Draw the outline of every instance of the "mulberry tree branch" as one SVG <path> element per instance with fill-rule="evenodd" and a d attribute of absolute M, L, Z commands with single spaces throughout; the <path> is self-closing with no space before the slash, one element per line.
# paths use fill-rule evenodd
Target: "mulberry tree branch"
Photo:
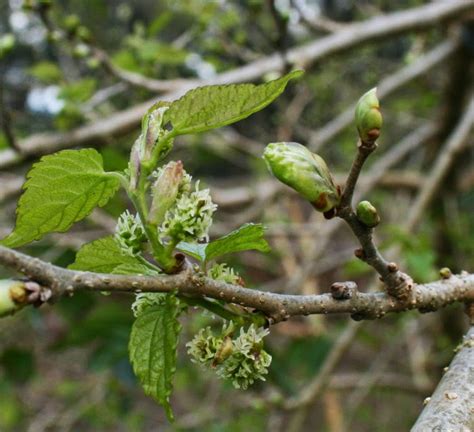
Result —
<path fill-rule="evenodd" d="M 382 292 L 372 293 L 362 293 L 353 288 L 344 300 L 336 300 L 331 294 L 309 295 L 287 295 L 250 289 L 213 280 L 193 271 L 190 266 L 179 274 L 154 277 L 144 276 L 112 275 L 68 270 L 45 262 L 11 249 L 0 246 L 0 264 L 25 275 L 31 282 L 35 282 L 49 291 L 48 300 L 52 302 L 65 295 L 71 295 L 80 290 L 119 292 L 177 292 L 179 296 L 216 299 L 254 309 L 266 315 L 273 324 L 294 316 L 314 314 L 341 313 L 351 314 L 355 319 L 371 319 L 380 318 L 390 312 L 401 312 L 414 309 L 424 312 L 433 311 L 456 302 L 474 302 L 474 274 L 453 275 L 449 278 L 426 284 L 414 285 L 411 302 L 400 301 Z"/>
<path fill-rule="evenodd" d="M 378 40 L 410 31 L 426 29 L 474 9 L 474 0 L 454 0 L 447 2 L 437 2 L 348 25 L 342 30 L 299 47 L 287 50 L 287 58 L 290 63 L 297 65 L 305 65 L 373 40 Z M 10 149 L 0 152 L 0 169 L 18 163 L 27 156 L 46 154 L 60 149 L 102 140 L 108 136 L 115 136 L 128 132 L 137 126 L 149 107 L 157 101 L 156 97 L 128 109 L 115 113 L 108 117 L 64 133 L 42 133 L 33 135 L 17 142 L 22 154 Z M 143 79 L 150 85 L 161 91 L 168 90 L 159 99 L 164 100 L 171 100 L 180 96 L 189 89 L 208 84 L 217 84 L 234 83 L 254 80 L 266 73 L 284 68 L 285 63 L 279 54 L 274 54 L 249 63 L 245 65 L 220 74 L 213 78 L 211 82 L 193 79 L 180 81 L 181 85 L 177 88 L 177 80 L 155 80 L 135 76 L 131 79 L 142 83 Z"/>
<path fill-rule="evenodd" d="M 431 397 L 426 399 L 426 405 L 420 416 L 411 430 L 413 432 L 420 432 L 428 430 L 438 430 L 442 431 L 455 430 L 474 430 L 474 326 L 472 326 L 457 349 L 457 353 L 435 391 Z"/>

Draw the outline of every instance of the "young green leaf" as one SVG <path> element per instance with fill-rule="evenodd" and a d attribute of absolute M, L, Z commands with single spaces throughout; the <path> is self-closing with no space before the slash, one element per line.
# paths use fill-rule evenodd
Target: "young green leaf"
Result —
<path fill-rule="evenodd" d="M 132 327 L 129 345 L 130 359 L 135 373 L 139 379 L 147 395 L 151 396 L 164 407 L 169 420 L 173 420 L 173 415 L 169 401 L 172 390 L 172 380 L 176 370 L 177 353 L 176 352 L 179 334 L 181 327 L 177 319 L 180 312 L 179 300 L 172 294 L 162 296 L 163 300 L 160 304 L 148 307 L 138 315 Z"/>
<path fill-rule="evenodd" d="M 210 243 L 209 244 L 206 249 L 206 260 L 210 260 L 231 253 L 248 250 L 257 250 L 263 252 L 270 252 L 270 247 L 264 237 L 263 238 L 265 229 L 262 224 L 256 224 L 248 223 L 226 235 Z"/>
<path fill-rule="evenodd" d="M 133 256 L 124 254 L 115 240 L 113 236 L 107 236 L 84 245 L 78 252 L 74 263 L 70 264 L 68 268 L 74 270 L 87 271 L 101 273 L 126 274 L 141 274 L 152 275 L 157 273 Z"/>
<path fill-rule="evenodd" d="M 262 252 L 266 252 L 270 251 L 270 247 L 263 236 L 265 229 L 262 224 L 258 224 L 248 223 L 226 235 L 212 242 L 205 244 L 196 244 L 184 242 L 179 243 L 177 248 L 183 252 L 201 261 L 208 261 L 223 255 L 248 250 L 257 250 Z"/>
<path fill-rule="evenodd" d="M 84 218 L 97 206 L 104 206 L 115 193 L 119 186 L 119 180 L 114 174 L 105 172 L 101 155 L 95 149 L 85 149 L 81 150 L 65 150 L 42 158 L 38 163 L 34 164 L 27 176 L 27 180 L 24 186 L 25 191 L 19 200 L 15 230 L 0 243 L 9 247 L 17 247 L 41 238 L 47 233 L 55 231 L 60 232 L 67 231 L 73 223 Z"/>
<path fill-rule="evenodd" d="M 206 250 L 208 243 L 199 244 L 197 243 L 181 242 L 177 245 L 177 249 L 196 259 L 200 261 L 206 261 Z"/>
<path fill-rule="evenodd" d="M 284 90 L 290 80 L 301 76 L 303 72 L 298 69 L 278 79 L 260 85 L 248 84 L 215 85 L 201 87 L 191 90 L 179 99 L 171 103 L 169 109 L 165 115 L 165 121 L 169 121 L 173 128 L 172 136 L 202 132 L 224 126 L 239 121 L 264 108 L 276 99 Z"/>

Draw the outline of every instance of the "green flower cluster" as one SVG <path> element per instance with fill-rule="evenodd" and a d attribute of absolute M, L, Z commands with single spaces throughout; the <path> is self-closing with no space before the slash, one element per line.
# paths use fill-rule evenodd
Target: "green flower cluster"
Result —
<path fill-rule="evenodd" d="M 144 293 L 138 293 L 136 296 L 131 308 L 135 317 L 137 317 L 146 309 L 150 307 L 162 304 L 166 295 L 168 294 L 163 293 L 157 293 L 148 292 Z"/>
<path fill-rule="evenodd" d="M 210 365 L 213 361 L 215 356 L 218 351 L 220 346 L 223 342 L 223 339 L 215 336 L 209 326 L 200 330 L 195 336 L 192 341 L 186 344 L 188 348 L 188 354 L 191 356 L 194 363 L 198 363 L 206 365 Z"/>
<path fill-rule="evenodd" d="M 208 271 L 208 277 L 213 278 L 211 279 L 222 281 L 226 283 L 232 284 L 236 284 L 241 285 L 242 283 L 242 279 L 239 274 L 235 272 L 233 268 L 229 267 L 225 263 L 219 264 L 215 263 Z"/>
<path fill-rule="evenodd" d="M 216 369 L 217 375 L 221 378 L 230 380 L 235 388 L 246 389 L 257 380 L 265 380 L 265 376 L 271 363 L 272 358 L 263 348 L 263 338 L 270 333 L 268 329 L 260 328 L 256 328 L 253 323 L 247 330 L 240 328 L 240 334 L 237 338 L 232 340 L 226 333 L 225 328 L 220 336 L 215 336 L 209 327 L 203 329 L 196 335 L 192 341 L 187 344 L 188 350 L 188 354 L 192 357 L 192 361 L 206 366 L 210 366 Z"/>
<path fill-rule="evenodd" d="M 167 211 L 164 221 L 158 229 L 160 238 L 170 238 L 177 243 L 181 241 L 194 241 L 208 238 L 208 231 L 212 223 L 212 217 L 218 206 L 212 202 L 209 189 L 199 190 L 199 181 L 196 182 L 195 191 L 182 194 L 171 208 Z"/>
<path fill-rule="evenodd" d="M 115 232 L 115 239 L 125 254 L 126 253 L 135 256 L 139 254 L 142 251 L 143 245 L 147 240 L 144 228 L 138 215 L 133 215 L 127 210 L 119 217 Z"/>

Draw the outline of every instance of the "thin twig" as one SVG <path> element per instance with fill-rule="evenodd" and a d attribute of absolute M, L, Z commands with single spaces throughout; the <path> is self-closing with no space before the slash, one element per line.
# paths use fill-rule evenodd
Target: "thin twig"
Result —
<path fill-rule="evenodd" d="M 375 39 L 379 40 L 385 38 L 408 31 L 419 30 L 438 24 L 474 8 L 474 0 L 453 0 L 449 2 L 436 2 L 401 12 L 397 12 L 380 17 L 373 18 L 359 23 L 348 25 L 346 29 L 296 48 L 288 50 L 287 56 L 291 63 L 297 65 L 304 65 L 343 51 Z M 154 98 L 126 110 L 121 111 L 101 120 L 64 133 L 50 133 L 33 135 L 18 143 L 25 155 L 39 155 L 52 152 L 61 149 L 101 140 L 106 136 L 116 136 L 131 130 L 139 124 L 140 120 L 147 110 L 158 99 Z M 185 81 L 178 90 L 162 95 L 160 100 L 171 100 L 180 96 L 186 91 L 199 85 L 232 83 L 255 80 L 264 74 L 276 70 L 280 70 L 285 66 L 280 55 L 271 55 L 218 75 L 210 81 L 193 80 Z M 17 152 L 7 150 L 0 152 L 0 169 L 15 163 L 23 159 Z"/>
<path fill-rule="evenodd" d="M 418 58 L 413 62 L 384 78 L 376 85 L 378 98 L 383 99 L 390 95 L 414 79 L 432 70 L 435 66 L 440 64 L 450 57 L 456 50 L 459 46 L 459 40 L 456 38 L 452 38 L 438 45 L 423 55 Z M 322 146 L 330 141 L 353 122 L 354 114 L 356 103 L 352 103 L 348 108 L 328 122 L 324 126 L 317 130 L 306 130 L 302 127 L 303 133 L 307 140 L 309 148 L 314 151 L 319 150 Z"/>

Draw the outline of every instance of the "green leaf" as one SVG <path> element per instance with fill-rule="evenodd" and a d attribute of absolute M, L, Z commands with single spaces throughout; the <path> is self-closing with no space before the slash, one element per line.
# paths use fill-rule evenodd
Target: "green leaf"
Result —
<path fill-rule="evenodd" d="M 84 245 L 78 252 L 74 263 L 70 264 L 68 268 L 74 270 L 87 271 L 99 273 L 128 274 L 142 274 L 153 275 L 157 273 L 144 264 L 135 257 L 124 254 L 115 240 L 112 236 L 107 236 Z"/>
<path fill-rule="evenodd" d="M 86 217 L 97 206 L 104 206 L 115 193 L 120 183 L 116 175 L 104 171 L 101 155 L 95 149 L 84 149 L 82 150 L 66 150 L 44 157 L 29 171 L 24 188 L 24 192 L 18 203 L 16 226 L 14 231 L 0 243 L 9 247 L 17 247 L 41 238 L 49 232 L 65 232 L 76 222 Z"/>
<path fill-rule="evenodd" d="M 161 303 L 145 309 L 137 318 L 132 327 L 129 345 L 129 354 L 133 369 L 140 381 L 146 394 L 152 397 L 164 407 L 169 420 L 173 420 L 173 415 L 169 401 L 172 390 L 172 380 L 176 370 L 177 353 L 176 352 L 179 334 L 181 327 L 177 319 L 180 312 L 179 300 L 172 294 L 164 295 Z"/>
<path fill-rule="evenodd" d="M 217 85 L 200 87 L 187 92 L 184 96 L 172 103 L 166 114 L 165 120 L 170 122 L 173 128 L 172 135 L 179 135 L 197 133 L 228 125 L 245 118 L 267 106 L 281 94 L 289 81 L 302 75 L 303 71 L 294 71 L 278 79 L 260 85 L 248 84 Z"/>
<path fill-rule="evenodd" d="M 209 244 L 206 249 L 206 260 L 210 260 L 223 255 L 248 250 L 257 250 L 263 252 L 270 252 L 270 247 L 264 238 L 265 227 L 261 224 L 254 224 L 250 223 L 244 225 L 228 234 L 210 243 Z"/>
<path fill-rule="evenodd" d="M 180 242 L 177 246 L 177 249 L 200 261 L 205 261 L 206 257 L 206 248 L 208 245 L 207 243 L 201 244 L 184 242 Z"/>
<path fill-rule="evenodd" d="M 270 247 L 264 238 L 265 227 L 261 224 L 248 223 L 226 235 L 212 242 L 205 244 L 199 244 L 180 242 L 176 248 L 200 261 L 208 261 L 223 255 L 248 250 L 257 250 L 263 252 L 270 252 Z"/>

